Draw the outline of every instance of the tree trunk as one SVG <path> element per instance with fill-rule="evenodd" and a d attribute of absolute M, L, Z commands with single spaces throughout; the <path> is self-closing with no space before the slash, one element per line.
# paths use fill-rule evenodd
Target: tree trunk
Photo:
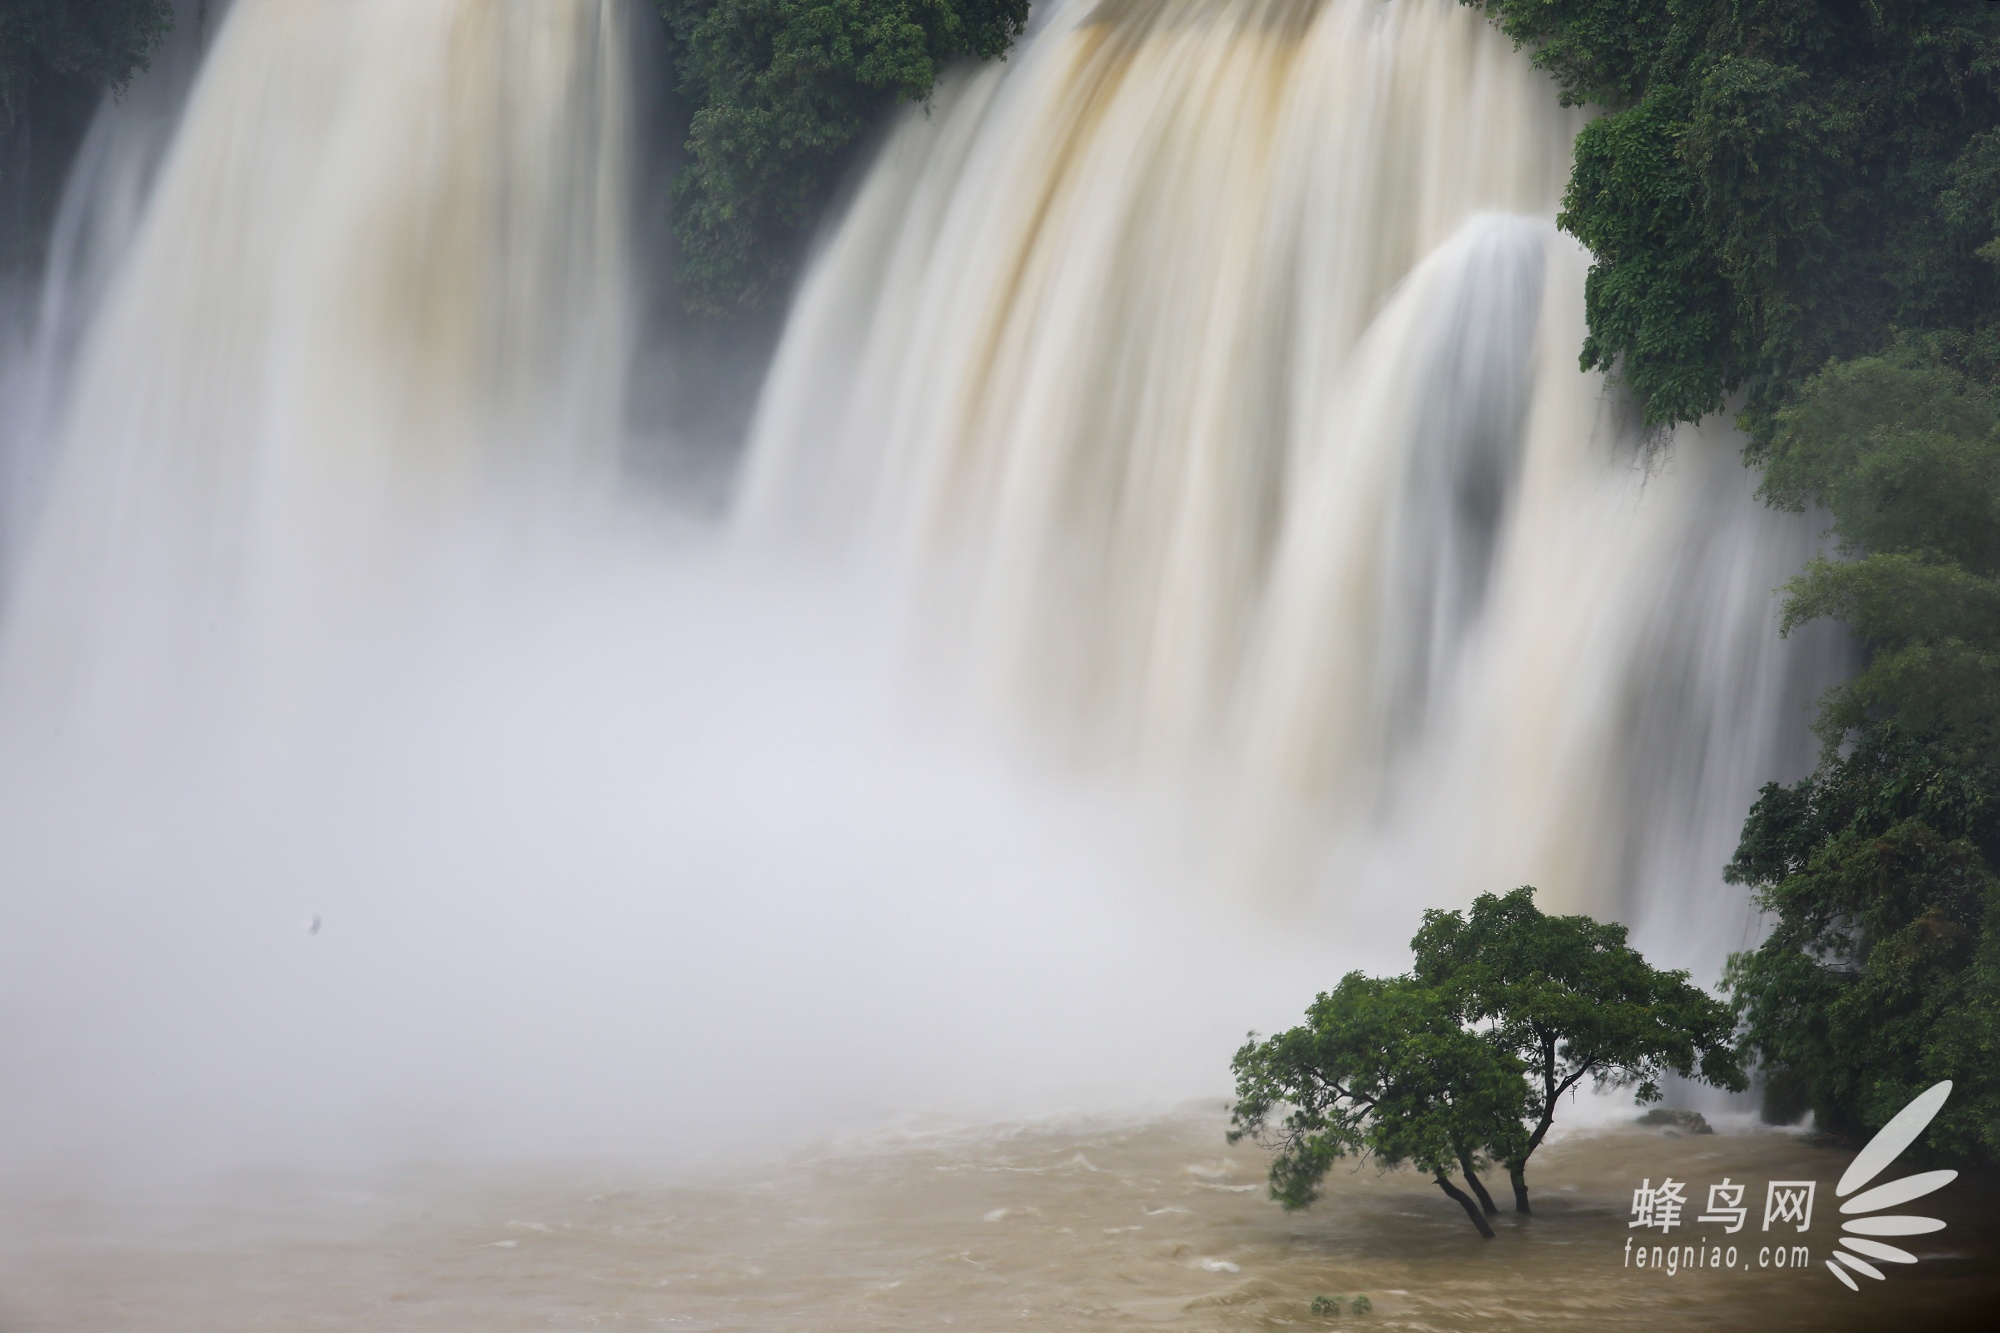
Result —
<path fill-rule="evenodd" d="M 1434 1173 L 1434 1180 L 1446 1195 L 1461 1205 L 1476 1228 L 1484 1239 L 1494 1239 L 1495 1234 L 1473 1199 L 1453 1185 L 1441 1170 Z"/>
<path fill-rule="evenodd" d="M 1469 1154 L 1459 1151 L 1458 1158 L 1465 1178 L 1478 1200 L 1485 1215 L 1490 1216 L 1497 1215 L 1498 1211 L 1490 1195 L 1476 1173 Z"/>
<path fill-rule="evenodd" d="M 1514 1191 L 1516 1212 L 1523 1214 L 1530 1214 L 1529 1194 L 1525 1181 L 1525 1163 L 1521 1161 L 1510 1161 L 1507 1165 L 1509 1177 Z"/>

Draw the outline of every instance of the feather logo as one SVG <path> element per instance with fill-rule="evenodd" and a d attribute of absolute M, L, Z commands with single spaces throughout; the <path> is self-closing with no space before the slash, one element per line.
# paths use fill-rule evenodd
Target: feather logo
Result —
<path fill-rule="evenodd" d="M 1938 1083 L 1911 1101 L 1868 1142 L 1838 1182 L 1835 1193 L 1841 1200 L 1840 1213 L 1847 1217 L 1833 1258 L 1825 1263 L 1836 1278 L 1856 1293 L 1861 1289 L 1853 1274 L 1884 1281 L 1885 1274 L 1875 1263 L 1915 1264 L 1918 1256 L 1874 1237 L 1905 1237 L 1943 1230 L 1946 1224 L 1937 1218 L 1902 1214 L 1881 1215 L 1883 1210 L 1894 1208 L 1930 1194 L 1955 1180 L 1959 1172 L 1952 1170 L 1929 1171 L 1896 1179 L 1866 1189 L 1924 1130 L 1946 1102 L 1953 1085 L 1949 1080 Z"/>

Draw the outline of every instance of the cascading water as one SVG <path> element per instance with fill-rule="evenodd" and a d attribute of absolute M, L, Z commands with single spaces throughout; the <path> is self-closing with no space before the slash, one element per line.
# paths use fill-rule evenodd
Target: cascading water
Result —
<path fill-rule="evenodd" d="M 870 597 L 725 559 L 714 531 L 691 532 L 621 470 L 638 264 L 646 7 L 638 0 L 236 0 L 216 26 L 189 95 L 145 117 L 147 86 L 106 119 L 143 122 L 107 139 L 108 162 L 74 181 L 70 212 L 103 261 L 58 287 L 86 298 L 43 332 L 51 413 L 15 454 L 31 461 L 0 622 L 0 862 L 11 923 L 0 949 L 0 1170 L 113 1187 L 250 1160 L 314 1166 L 436 1155 L 683 1157 L 726 1144 L 821 1135 L 923 1109 L 960 1117 L 1169 1102 L 1211 1088 L 1246 1014 L 1283 1014 L 1328 966 L 1324 946 L 1144 889 L 1118 801 L 1088 801 L 907 726 Z M 1188 964 L 1231 938 L 1249 974 Z"/>
<path fill-rule="evenodd" d="M 1756 786 L 1805 762 L 1804 707 L 1832 659 L 1826 643 L 1791 652 L 1776 637 L 1774 590 L 1805 558 L 1810 527 L 1759 508 L 1727 432 L 1684 430 L 1650 441 L 1600 377 L 1577 371 L 1586 255 L 1552 226 L 1578 119 L 1507 42 L 1454 0 L 1078 0 L 1055 13 L 1010 63 L 964 76 L 897 128 L 801 293 L 754 432 L 739 523 L 753 539 L 808 540 L 867 551 L 919 580 L 947 617 L 970 685 L 1014 718 L 1025 708 L 1066 744 L 1128 768 L 1221 771 L 1226 794 L 1208 820 L 1268 873 L 1332 835 L 1334 896 L 1410 909 L 1531 881 L 1551 903 L 1636 920 L 1642 940 L 1711 976 L 1750 926 L 1747 905 L 1718 878 Z"/>
<path fill-rule="evenodd" d="M 0 855 L 23 913 L 0 947 L 0 1168 L 79 1161 L 98 1171 L 355 1153 L 680 1154 L 717 1142 L 822 1134 L 922 1107 L 960 1118 L 1169 1103 L 1214 1091 L 1244 1027 L 1283 1022 L 1345 966 L 1392 967 L 1420 909 L 1521 882 L 1640 924 L 1647 948 L 1709 973 L 1749 920 L 1715 876 L 1757 783 L 1797 767 L 1809 671 L 1774 638 L 1772 590 L 1804 555 L 1811 529 L 1758 508 L 1728 439 L 1687 430 L 1649 447 L 1599 380 L 1576 372 L 1584 259 L 1551 225 L 1576 121 L 1507 43 L 1448 0 L 1092 3 L 1056 8 L 1006 64 L 962 75 L 896 126 L 800 294 L 746 463 L 732 560 L 620 483 L 636 271 L 635 0 L 235 0 L 172 127 L 76 187 L 116 216 L 79 317 L 42 348 L 59 375 L 0 622 Z M 1128 782 L 1078 786 L 913 727 L 872 595 L 762 554 L 794 542 L 878 555 L 982 700 Z M 1292 886 L 1313 865 L 1333 927 L 1268 888 L 1176 893 L 1159 812 L 1192 788 L 1210 875 Z"/>
<path fill-rule="evenodd" d="M 633 34 L 619 0 L 527 5 L 363 0 L 243 1 L 221 27 L 151 196 L 83 337 L 29 545 L 12 585 L 0 658 L 0 703 L 15 725 L 124 701 L 95 724 L 113 732 L 196 690 L 239 707 L 244 691 L 294 694 L 298 675 L 373 618 L 467 525 L 527 517 L 604 488 L 614 474 L 636 281 L 631 249 Z M 104 168 L 93 214 L 129 210 L 136 143 Z"/>

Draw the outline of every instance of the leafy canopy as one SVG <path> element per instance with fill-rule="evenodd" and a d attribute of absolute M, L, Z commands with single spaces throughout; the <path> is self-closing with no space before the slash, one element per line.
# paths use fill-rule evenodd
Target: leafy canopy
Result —
<path fill-rule="evenodd" d="M 1798 1081 L 1821 1129 L 1857 1140 L 1882 1127 L 1911 1097 L 1942 1078 L 1955 1080 L 1955 1096 L 1926 1131 L 1925 1144 L 1937 1155 L 1972 1159 L 2000 1157 L 2000 883 L 1992 868 L 2000 827 L 2000 778 L 1988 754 L 1970 754 L 1888 724 L 1866 727 L 1853 750 L 1792 787 L 1767 786 L 1749 817 L 1729 878 L 1756 888 L 1759 905 L 1777 921 L 1760 947 L 1733 958 L 1727 982 L 1745 1022 L 1745 1041 L 1771 1070 Z"/>
<path fill-rule="evenodd" d="M 1413 941 L 1415 979 L 1444 995 L 1462 1020 L 1479 1025 L 1488 1041 L 1520 1065 L 1528 1079 L 1518 1146 L 1506 1157 L 1519 1211 L 1529 1211 L 1523 1168 L 1549 1132 L 1561 1097 L 1588 1079 L 1596 1086 L 1635 1086 L 1638 1102 L 1660 1100 L 1660 1081 L 1668 1072 L 1738 1091 L 1748 1084 L 1732 1042 L 1735 1024 L 1729 1008 L 1689 982 L 1686 972 L 1654 969 L 1627 942 L 1626 927 L 1580 915 L 1547 915 L 1534 904 L 1534 888 L 1523 886 L 1503 896 L 1480 894 L 1468 913 L 1429 911 Z"/>
<path fill-rule="evenodd" d="M 1561 222 L 1592 250 L 1584 367 L 1618 368 L 1653 424 L 1699 419 L 1740 387 L 1749 391 L 1745 422 L 1761 444 L 1773 413 L 1827 359 L 1882 351 L 1895 327 L 1953 332 L 1965 353 L 1990 366 L 1997 358 L 1994 316 L 2000 237 L 2000 5 L 1939 0 L 1464 0 L 1482 7 L 1558 81 L 1565 101 L 1604 108 L 1580 133 Z"/>
<path fill-rule="evenodd" d="M 1734 1024 L 1729 1008 L 1689 983 L 1685 973 L 1654 969 L 1626 943 L 1625 927 L 1580 916 L 1544 915 L 1527 886 L 1503 896 L 1481 895 L 1468 913 L 1431 911 L 1412 943 L 1417 963 L 1411 975 L 1380 980 L 1352 972 L 1309 1007 L 1305 1024 L 1259 1043 L 1253 1036 L 1234 1057 L 1238 1097 L 1229 1140 L 1250 1136 L 1274 1150 L 1270 1192 L 1289 1209 L 1307 1206 L 1333 1163 L 1349 1155 L 1427 1171 L 1487 1231 L 1477 1209 L 1447 1181 L 1454 1165 L 1485 1202 L 1477 1171 L 1486 1161 L 1505 1163 L 1515 1188 L 1517 1211 L 1528 1212 L 1525 1164 L 1549 1132 L 1560 1097 L 1588 1078 L 1598 1085 L 1638 1086 L 1638 1101 L 1659 1100 L 1659 1079 L 1668 1071 L 1737 1090 L 1748 1084 L 1731 1042 Z"/>
<path fill-rule="evenodd" d="M 1779 413 L 1765 468 L 1764 492 L 1780 506 L 1825 505 L 1847 560 L 1817 560 L 1787 587 L 1786 629 L 1822 616 L 1846 621 L 1869 651 L 1865 668 L 1822 701 L 1819 726 L 1827 747 L 1817 773 L 1792 787 L 1767 786 L 1748 819 L 1728 877 L 1751 887 L 1778 924 L 1760 948 L 1735 958 L 1729 980 L 1751 1044 L 1771 1068 L 1798 1079 L 1821 1127 L 1857 1138 L 1879 1127 L 1917 1092 L 1946 1077 L 1960 1089 L 1925 1136 L 1932 1151 L 1964 1158 L 2000 1155 L 2000 726 L 2000 408 L 1989 391 L 1946 363 L 1936 341 L 1903 341 L 1886 354 L 1832 365 L 1804 384 L 1795 403 Z"/>
<path fill-rule="evenodd" d="M 1029 0 L 659 0 L 669 28 L 680 91 L 691 111 L 687 164 L 674 184 L 673 227 L 682 249 L 680 280 L 689 306 L 710 313 L 759 307 L 780 290 L 805 231 L 820 214 L 851 147 L 881 110 L 897 101 L 923 101 L 951 60 L 1002 57 L 1025 26 Z"/>
<path fill-rule="evenodd" d="M 1518 1064 L 1505 1052 L 1462 1027 L 1445 996 L 1408 978 L 1373 979 L 1354 971 L 1309 1007 L 1305 1024 L 1259 1043 L 1253 1036 L 1234 1057 L 1238 1100 L 1231 1117 L 1230 1142 L 1250 1136 L 1276 1152 L 1269 1174 L 1272 1197 L 1291 1210 L 1312 1204 L 1326 1172 L 1343 1157 L 1370 1158 L 1385 1166 L 1415 1165 L 1463 1202 L 1446 1177 L 1456 1168 L 1470 1169 L 1482 1155 L 1511 1151 L 1526 1090 Z M 1476 1209 L 1466 1206 L 1481 1234 L 1492 1234 Z"/>

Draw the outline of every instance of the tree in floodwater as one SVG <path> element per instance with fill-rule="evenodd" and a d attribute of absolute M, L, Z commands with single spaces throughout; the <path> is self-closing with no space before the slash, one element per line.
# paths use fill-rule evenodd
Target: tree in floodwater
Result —
<path fill-rule="evenodd" d="M 1391 1166 L 1408 1164 L 1430 1174 L 1443 1193 L 1461 1205 L 1482 1237 L 1494 1236 L 1485 1215 L 1496 1211 L 1476 1172 L 1482 1164 L 1519 1151 L 1520 1110 L 1530 1094 L 1515 1056 L 1463 1026 L 1445 994 L 1405 978 L 1369 978 L 1355 971 L 1314 1001 L 1303 1024 L 1259 1043 L 1253 1034 L 1233 1059 L 1238 1099 L 1228 1136 L 1232 1143 L 1248 1137 L 1276 1151 L 1269 1175 L 1272 1196 L 1288 1210 L 1306 1207 L 1316 1199 L 1320 1183 L 1335 1161 L 1352 1156 Z M 1476 1202 L 1449 1179 L 1459 1170 L 1480 1200 Z"/>
<path fill-rule="evenodd" d="M 1528 1092 L 1519 1110 L 1520 1132 L 1503 1154 L 1519 1213 L 1531 1212 L 1524 1168 L 1552 1126 L 1560 1099 L 1587 1080 L 1600 1087 L 1635 1087 L 1641 1104 L 1661 1099 L 1660 1080 L 1668 1072 L 1740 1092 L 1749 1085 L 1732 1041 L 1735 1023 L 1729 1007 L 1690 983 L 1685 972 L 1657 970 L 1626 942 L 1626 927 L 1580 915 L 1548 916 L 1535 905 L 1533 887 L 1521 887 L 1503 896 L 1481 894 L 1467 914 L 1430 910 L 1413 942 L 1416 981 L 1437 991 L 1453 1013 L 1526 1071 Z"/>
<path fill-rule="evenodd" d="M 1352 972 L 1308 1009 L 1304 1025 L 1243 1046 L 1234 1058 L 1237 1098 L 1228 1140 L 1252 1139 L 1274 1150 L 1270 1194 L 1289 1210 L 1310 1205 L 1332 1164 L 1348 1155 L 1425 1170 L 1489 1238 L 1495 1206 L 1477 1173 L 1491 1163 L 1507 1169 L 1518 1213 L 1530 1213 L 1525 1167 L 1552 1127 L 1560 1099 L 1588 1080 L 1595 1087 L 1636 1087 L 1636 1101 L 1658 1101 L 1667 1072 L 1737 1091 L 1749 1086 L 1735 1047 L 1731 1008 L 1690 983 L 1685 972 L 1656 969 L 1626 943 L 1626 927 L 1581 916 L 1549 916 L 1536 907 L 1531 886 L 1501 896 L 1481 894 L 1468 913 L 1430 911 L 1412 944 L 1417 963 L 1411 975 L 1376 979 Z M 1478 1201 L 1451 1183 L 1455 1167 Z"/>

